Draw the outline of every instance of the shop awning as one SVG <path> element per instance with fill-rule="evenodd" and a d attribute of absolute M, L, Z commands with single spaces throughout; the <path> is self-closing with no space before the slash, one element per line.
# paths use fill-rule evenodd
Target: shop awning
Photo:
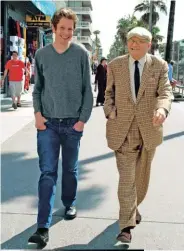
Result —
<path fill-rule="evenodd" d="M 43 13 L 46 15 L 51 16 L 53 15 L 56 10 L 56 6 L 54 1 L 45 1 L 35 0 L 31 0 L 36 7 Z"/>

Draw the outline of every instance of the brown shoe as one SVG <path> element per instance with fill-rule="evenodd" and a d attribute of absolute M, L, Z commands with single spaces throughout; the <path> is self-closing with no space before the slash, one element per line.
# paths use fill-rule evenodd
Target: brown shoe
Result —
<path fill-rule="evenodd" d="M 132 236 L 130 231 L 130 233 L 126 232 L 123 230 L 122 230 L 120 234 L 117 236 L 117 240 L 122 242 L 125 243 L 131 243 Z"/>

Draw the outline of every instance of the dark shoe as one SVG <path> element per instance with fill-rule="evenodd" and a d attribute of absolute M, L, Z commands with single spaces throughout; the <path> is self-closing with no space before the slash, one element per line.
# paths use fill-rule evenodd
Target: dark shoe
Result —
<path fill-rule="evenodd" d="M 75 218 L 76 218 L 77 214 L 77 211 L 75 207 L 73 206 L 69 207 L 66 207 L 65 212 L 65 218 L 69 220 L 71 220 Z"/>
<path fill-rule="evenodd" d="M 28 241 L 29 243 L 33 243 L 37 244 L 41 246 L 46 246 L 46 245 L 49 240 L 49 232 L 47 228 L 38 228 L 36 232 L 30 237 Z"/>
<path fill-rule="evenodd" d="M 22 107 L 21 103 L 17 103 L 17 107 Z"/>
<path fill-rule="evenodd" d="M 14 109 L 17 109 L 17 104 L 15 103 L 13 103 L 12 106 Z"/>
<path fill-rule="evenodd" d="M 141 223 L 142 219 L 142 216 L 139 214 L 137 214 L 136 217 L 136 223 L 137 225 Z"/>
<path fill-rule="evenodd" d="M 119 235 L 117 236 L 117 240 L 122 242 L 125 243 L 131 243 L 132 238 L 131 231 L 126 229 L 123 229 Z"/>
<path fill-rule="evenodd" d="M 97 103 L 96 106 L 97 107 L 100 105 Z"/>

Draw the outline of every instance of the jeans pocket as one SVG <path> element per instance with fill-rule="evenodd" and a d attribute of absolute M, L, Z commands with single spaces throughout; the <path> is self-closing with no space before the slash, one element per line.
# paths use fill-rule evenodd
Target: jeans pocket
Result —
<path fill-rule="evenodd" d="M 38 132 L 42 132 L 46 131 L 49 124 L 49 123 L 48 119 L 45 123 L 44 121 L 44 125 L 47 127 L 43 130 L 37 129 Z"/>
<path fill-rule="evenodd" d="M 43 123 L 46 125 L 50 124 L 49 123 L 48 119 L 46 122 Z"/>
<path fill-rule="evenodd" d="M 72 131 L 76 133 L 81 134 L 84 132 L 82 131 L 78 131 L 73 128 L 75 127 L 71 127 Z"/>
<path fill-rule="evenodd" d="M 37 130 L 38 133 L 43 132 L 45 132 L 47 130 L 47 126 L 46 129 L 42 130 L 38 129 Z"/>

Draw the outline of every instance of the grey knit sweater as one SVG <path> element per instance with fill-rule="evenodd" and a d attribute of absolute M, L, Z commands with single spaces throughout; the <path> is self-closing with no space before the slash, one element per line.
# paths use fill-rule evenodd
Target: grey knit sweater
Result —
<path fill-rule="evenodd" d="M 35 84 L 33 94 L 33 100 L 34 112 L 41 112 L 43 116 L 53 118 L 77 118 L 85 123 L 89 118 L 92 110 L 93 102 L 93 97 L 91 87 L 91 71 L 89 57 L 87 51 L 79 45 L 72 43 L 68 49 L 62 54 L 57 53 L 55 49 L 51 44 L 43 48 L 38 50 L 35 56 Z"/>

